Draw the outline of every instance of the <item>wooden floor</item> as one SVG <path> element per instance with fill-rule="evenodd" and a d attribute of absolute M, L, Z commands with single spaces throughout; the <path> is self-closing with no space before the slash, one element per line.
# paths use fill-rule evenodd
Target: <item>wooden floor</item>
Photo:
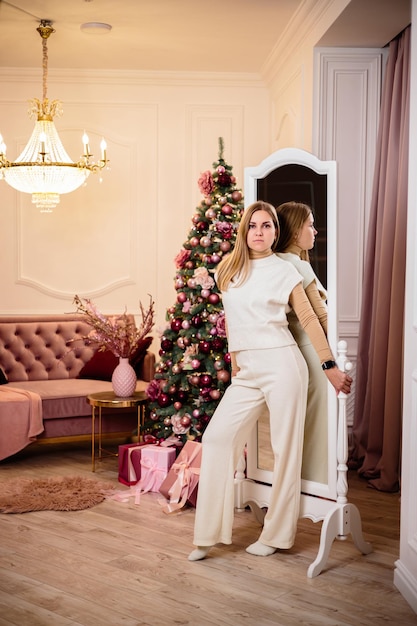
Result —
<path fill-rule="evenodd" d="M 361 513 L 365 539 L 373 544 L 374 552 L 366 556 L 359 554 L 351 539 L 333 544 L 326 569 L 317 578 L 307 579 L 307 568 L 316 557 L 319 544 L 320 525 L 307 520 L 300 521 L 296 544 L 291 550 L 266 557 L 248 555 L 243 548 L 258 538 L 260 529 L 249 510 L 235 515 L 234 545 L 214 547 L 205 561 L 191 563 L 186 558 L 192 547 L 194 509 L 188 509 L 175 516 L 167 516 L 161 511 L 157 494 L 143 495 L 140 506 L 108 500 L 91 509 L 77 512 L 35 512 L 23 514 L 0 514 L 0 625 L 37 626 L 90 626 L 243 625 L 372 626 L 394 624 L 398 626 L 417 624 L 417 616 L 393 585 L 393 571 L 399 548 L 399 495 L 375 492 L 353 474 L 350 478 L 349 500 L 358 506 Z M 15 477 L 41 477 L 75 475 L 111 480 L 117 487 L 117 458 L 108 458 L 102 461 L 94 476 L 91 472 L 90 449 L 79 445 L 28 451 L 0 464 L 0 483 Z"/>

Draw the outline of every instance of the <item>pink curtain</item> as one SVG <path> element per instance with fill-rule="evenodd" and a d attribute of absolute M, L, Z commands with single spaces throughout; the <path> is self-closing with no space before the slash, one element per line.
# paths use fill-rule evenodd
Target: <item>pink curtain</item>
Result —
<path fill-rule="evenodd" d="M 351 453 L 351 466 L 356 466 L 360 474 L 369 480 L 370 486 L 383 491 L 395 491 L 399 490 L 402 412 L 403 321 L 405 278 L 407 195 L 408 183 L 409 89 L 409 65 L 411 28 L 409 27 L 390 43 L 384 83 L 367 246 L 362 299 L 362 306 L 359 336 L 353 433 L 353 449 Z"/>

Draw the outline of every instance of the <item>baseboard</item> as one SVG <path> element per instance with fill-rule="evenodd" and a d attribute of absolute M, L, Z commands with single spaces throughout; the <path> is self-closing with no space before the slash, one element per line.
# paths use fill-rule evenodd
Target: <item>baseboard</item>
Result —
<path fill-rule="evenodd" d="M 415 612 L 417 613 L 417 581 L 399 559 L 395 562 L 394 579 L 394 585 Z"/>

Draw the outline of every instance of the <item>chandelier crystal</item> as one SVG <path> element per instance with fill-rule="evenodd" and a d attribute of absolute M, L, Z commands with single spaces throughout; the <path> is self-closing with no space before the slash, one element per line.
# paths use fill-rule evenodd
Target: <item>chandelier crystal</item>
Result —
<path fill-rule="evenodd" d="M 61 194 L 72 192 L 85 183 L 91 172 L 96 172 L 103 169 L 108 163 L 106 151 L 107 147 L 104 138 L 101 143 L 101 157 L 99 161 L 93 163 L 90 151 L 88 136 L 84 133 L 82 139 L 85 151 L 78 162 L 73 162 L 65 150 L 55 126 L 53 118 L 62 114 L 61 102 L 57 100 L 50 101 L 47 97 L 47 40 L 54 31 L 49 21 L 42 20 L 37 30 L 42 38 L 43 54 L 43 97 L 42 101 L 35 98 L 30 103 L 29 116 L 37 118 L 33 132 L 25 148 L 15 161 L 9 161 L 6 156 L 6 146 L 0 134 L 0 178 L 4 178 L 7 183 L 18 191 L 32 194 L 32 202 L 43 212 L 50 212 L 59 203 Z"/>

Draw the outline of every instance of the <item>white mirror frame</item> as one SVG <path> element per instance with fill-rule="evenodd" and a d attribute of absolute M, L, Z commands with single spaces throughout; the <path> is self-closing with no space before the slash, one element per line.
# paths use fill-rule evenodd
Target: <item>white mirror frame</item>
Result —
<path fill-rule="evenodd" d="M 364 555 L 372 551 L 372 546 L 363 539 L 360 515 L 356 506 L 347 502 L 347 458 L 346 396 L 340 393 L 338 398 L 329 383 L 328 404 L 328 479 L 326 484 L 302 480 L 300 517 L 306 517 L 315 522 L 323 521 L 317 558 L 308 568 L 307 576 L 311 578 L 318 575 L 325 566 L 334 539 L 344 539 L 351 533 L 355 545 Z M 318 174 L 327 174 L 327 277 L 328 305 L 328 338 L 332 349 L 337 355 L 337 361 L 340 369 L 348 369 L 346 354 L 346 342 L 338 342 L 337 316 L 337 195 L 336 182 L 337 176 L 336 161 L 321 161 L 312 154 L 302 150 L 289 148 L 277 151 L 265 159 L 259 166 L 246 168 L 244 182 L 245 208 L 257 200 L 257 181 L 265 177 L 274 170 L 285 165 L 298 164 L 309 168 Z M 257 424 L 247 445 L 246 460 L 243 455 L 235 473 L 235 504 L 237 510 L 243 510 L 246 506 L 250 507 L 259 523 L 263 525 L 263 518 L 268 507 L 271 488 L 272 472 L 258 468 L 258 440 Z"/>
<path fill-rule="evenodd" d="M 245 208 L 259 199 L 266 200 L 257 196 L 257 182 L 278 168 L 288 165 L 301 165 L 312 170 L 316 173 L 327 177 L 327 283 L 326 287 L 328 294 L 328 340 L 335 355 L 338 340 L 337 319 L 337 188 L 336 180 L 337 174 L 336 161 L 321 161 L 310 153 L 299 149 L 290 148 L 277 151 L 269 156 L 256 167 L 245 168 L 244 178 Z M 329 384 L 328 395 L 328 414 L 327 418 L 328 426 L 328 476 L 327 484 L 302 479 L 302 493 L 321 497 L 332 500 L 336 500 L 337 462 L 336 452 L 337 430 L 337 398 L 333 389 Z M 247 445 L 247 474 L 249 478 L 270 484 L 272 479 L 272 472 L 258 468 L 258 454 L 257 429 L 256 429 Z"/>

